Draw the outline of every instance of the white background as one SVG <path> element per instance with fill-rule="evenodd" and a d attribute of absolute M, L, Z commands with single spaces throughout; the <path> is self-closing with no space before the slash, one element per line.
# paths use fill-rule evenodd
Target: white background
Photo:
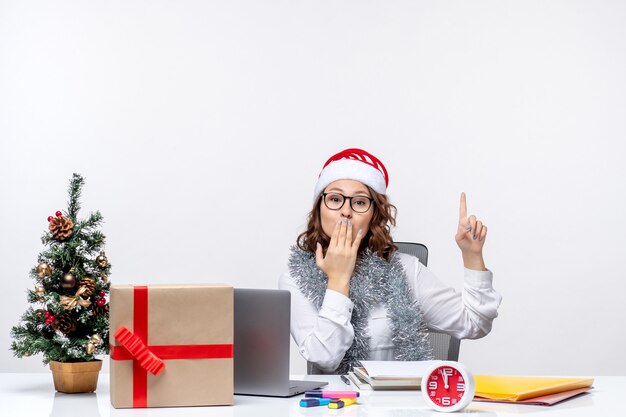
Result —
<path fill-rule="evenodd" d="M 626 374 L 624 322 L 626 208 L 626 4 L 618 1 L 84 1 L 0 1 L 0 350 L 0 372 L 43 371 L 40 358 L 16 359 L 11 356 L 9 332 L 27 306 L 24 292 L 34 284 L 27 275 L 40 251 L 47 216 L 66 206 L 68 180 L 75 171 L 86 177 L 82 212 L 102 211 L 113 283 L 180 283 L 227 282 L 240 287 L 274 288 L 286 264 L 289 248 L 305 224 L 316 176 L 328 156 L 346 147 L 363 147 L 382 159 L 390 171 L 389 195 L 399 210 L 395 239 L 425 242 L 431 250 L 429 266 L 444 281 L 458 289 L 462 284 L 462 262 L 454 240 L 460 191 L 467 191 L 469 210 L 490 227 L 484 255 L 504 301 L 489 337 L 461 343 L 461 358 L 475 373 L 591 375 Z M 304 361 L 292 351 L 292 373 L 304 372 Z"/>

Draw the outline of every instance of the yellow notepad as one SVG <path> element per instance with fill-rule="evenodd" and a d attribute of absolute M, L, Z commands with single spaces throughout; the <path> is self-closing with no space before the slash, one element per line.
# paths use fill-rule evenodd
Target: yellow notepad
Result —
<path fill-rule="evenodd" d="M 558 393 L 586 387 L 591 387 L 593 383 L 593 378 L 567 378 L 545 377 L 519 376 L 503 376 L 475 375 L 476 389 L 476 396 L 497 400 L 514 401 L 518 401 L 545 395 Z"/>

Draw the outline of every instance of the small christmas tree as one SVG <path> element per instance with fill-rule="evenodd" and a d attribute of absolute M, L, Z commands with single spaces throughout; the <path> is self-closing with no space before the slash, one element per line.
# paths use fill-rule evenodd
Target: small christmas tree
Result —
<path fill-rule="evenodd" d="M 46 249 L 38 255 L 38 265 L 30 271 L 30 277 L 35 280 L 34 290 L 28 290 L 28 302 L 38 304 L 38 308 L 29 307 L 22 317 L 20 324 L 11 329 L 13 340 L 11 347 L 16 357 L 26 357 L 42 352 L 44 365 L 52 361 L 63 362 L 84 362 L 94 360 L 94 354 L 109 354 L 109 306 L 106 301 L 110 286 L 108 278 L 111 267 L 103 250 L 105 237 L 98 229 L 104 219 L 99 211 L 91 213 L 87 219 L 79 220 L 80 198 L 84 178 L 74 173 L 70 182 L 68 208 L 66 212 L 57 211 L 55 216 L 48 217 L 48 231 L 41 237 Z"/>

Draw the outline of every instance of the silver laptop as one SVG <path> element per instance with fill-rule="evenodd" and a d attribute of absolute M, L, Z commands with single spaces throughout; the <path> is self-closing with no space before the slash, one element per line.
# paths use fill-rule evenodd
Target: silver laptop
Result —
<path fill-rule="evenodd" d="M 247 289 L 234 288 L 234 394 L 286 397 L 295 395 L 327 385 L 326 381 L 299 381 L 289 380 L 290 350 L 290 292 L 285 290 Z"/>

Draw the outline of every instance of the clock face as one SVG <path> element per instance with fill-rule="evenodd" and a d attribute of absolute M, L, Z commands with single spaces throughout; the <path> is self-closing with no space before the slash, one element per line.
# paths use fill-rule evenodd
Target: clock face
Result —
<path fill-rule="evenodd" d="M 456 411 L 461 409 L 468 405 L 473 399 L 475 389 L 473 379 L 470 372 L 465 371 L 461 364 L 453 362 L 443 362 L 438 364 L 425 374 L 422 384 L 423 395 L 427 401 L 431 406 L 439 411 Z"/>

